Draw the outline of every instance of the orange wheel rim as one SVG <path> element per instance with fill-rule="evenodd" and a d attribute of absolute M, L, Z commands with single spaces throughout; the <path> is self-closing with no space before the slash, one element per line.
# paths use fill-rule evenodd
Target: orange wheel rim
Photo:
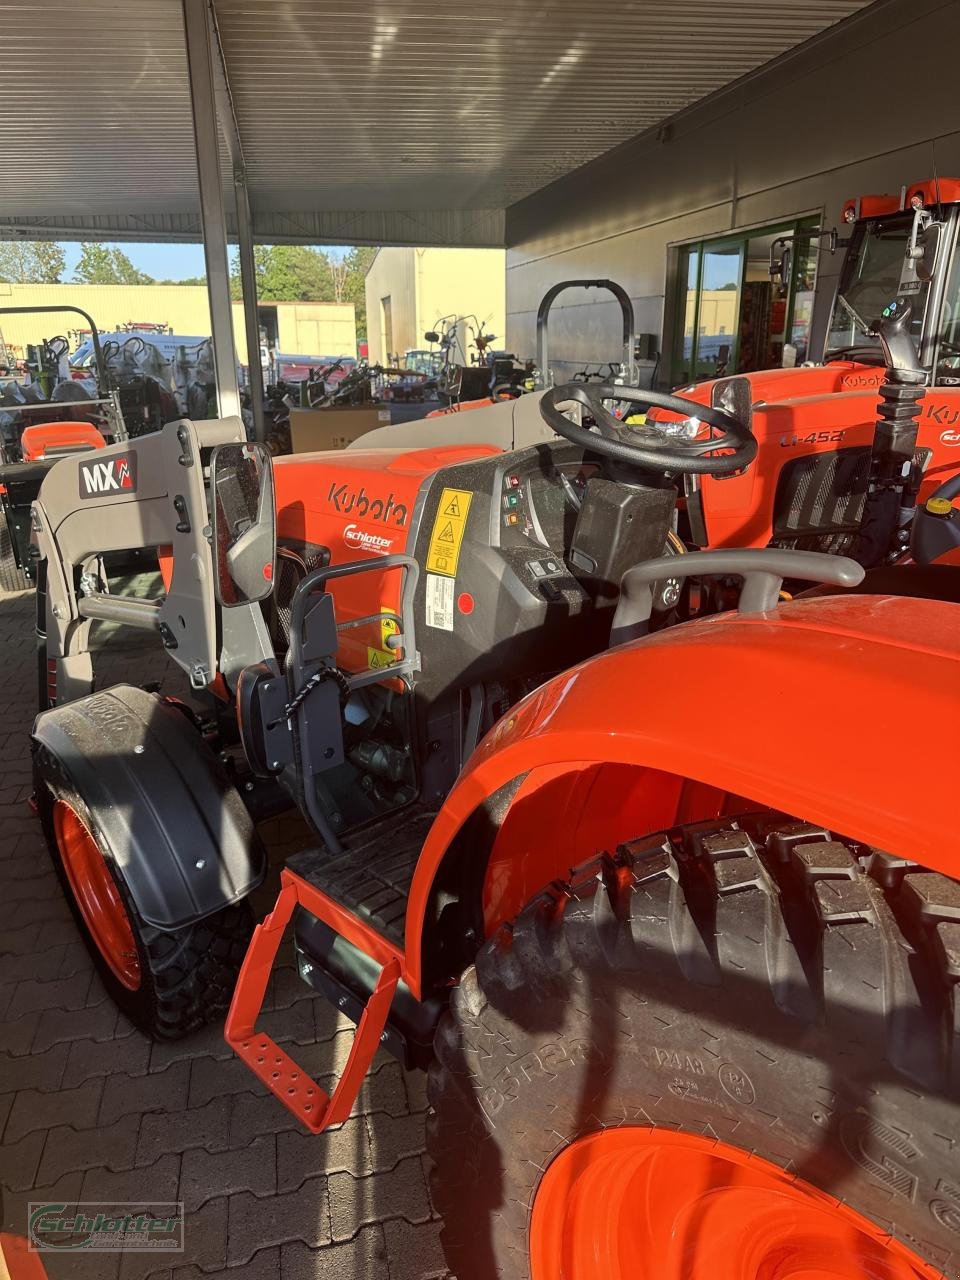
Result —
<path fill-rule="evenodd" d="M 942 1275 L 879 1227 L 834 1198 L 763 1159 L 723 1143 L 691 1135 L 644 1127 L 625 1127 L 587 1136 L 570 1145 L 549 1165 L 536 1191 L 530 1228 L 531 1280 L 724 1280 L 943 1280 Z"/>
<path fill-rule="evenodd" d="M 137 948 L 129 918 L 113 877 L 95 840 L 75 810 L 64 801 L 57 800 L 53 810 L 53 825 L 60 857 L 75 900 L 89 932 L 102 956 L 117 979 L 129 990 L 137 990 L 142 980 Z"/>

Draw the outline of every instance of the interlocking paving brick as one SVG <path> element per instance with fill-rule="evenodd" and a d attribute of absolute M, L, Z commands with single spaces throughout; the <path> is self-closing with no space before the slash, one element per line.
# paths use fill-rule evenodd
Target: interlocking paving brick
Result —
<path fill-rule="evenodd" d="M 32 596 L 26 593 L 0 600 L 0 659 L 10 674 L 0 702 L 0 1126 L 0 1200 L 12 1228 L 23 1231 L 29 1199 L 185 1199 L 186 1251 L 178 1258 L 103 1254 L 48 1257 L 50 1280 L 257 1280 L 354 1275 L 404 1280 L 444 1274 L 420 1163 L 425 1102 L 421 1076 L 405 1076 L 393 1059 L 379 1054 L 350 1120 L 324 1136 L 307 1135 L 224 1044 L 222 1020 L 179 1042 L 151 1043 L 107 999 L 52 868 L 38 822 L 25 803 L 33 791 L 28 738 L 33 712 Z M 330 1090 L 342 1070 L 353 1041 L 354 1026 L 299 979 L 286 942 L 269 986 L 261 1025 Z M 154 680 L 166 691 L 188 696 L 186 680 L 149 637 L 114 627 L 93 627 L 96 685 Z M 296 814 L 260 826 L 273 866 L 312 840 Z M 271 907 L 276 891 L 276 871 L 252 902 L 263 913 Z M 228 1224 L 238 1233 L 228 1255 Z"/>
<path fill-rule="evenodd" d="M 183 1154 L 180 1191 L 187 1213 L 192 1212 L 213 1198 L 248 1191 L 262 1197 L 274 1194 L 277 1189 L 277 1166 L 276 1139 L 272 1135 L 257 1139 L 242 1149 L 216 1153 L 209 1153 L 201 1148 L 187 1151 Z"/>
<path fill-rule="evenodd" d="M 373 1171 L 385 1171 L 394 1167 L 400 1160 L 423 1153 L 425 1145 L 423 1116 L 417 1115 L 393 1116 L 383 1112 L 374 1112 L 363 1117 L 368 1134 L 370 1150 L 370 1165 Z"/>
<path fill-rule="evenodd" d="M 146 1075 L 111 1074 L 105 1085 L 99 1115 L 99 1124 L 109 1124 L 127 1114 L 172 1111 L 180 1111 L 186 1108 L 191 1065 L 188 1061 L 170 1065 L 167 1071 Z"/>
<path fill-rule="evenodd" d="M 7 1095 L 0 1095 L 0 1136 L 2 1136 L 6 1123 L 8 1117 L 13 1105 L 15 1095 L 11 1094 Z"/>
<path fill-rule="evenodd" d="M 390 1172 L 375 1176 L 357 1178 L 347 1173 L 334 1173 L 327 1178 L 332 1238 L 339 1241 L 352 1238 L 361 1226 L 394 1217 L 403 1217 L 414 1223 L 428 1220 L 431 1216 L 431 1208 L 421 1161 L 416 1157 L 399 1162 Z"/>
<path fill-rule="evenodd" d="M 264 1002 L 264 1010 L 272 1011 L 289 1009 L 292 1005 L 302 1000 L 317 999 L 315 992 L 300 976 L 296 968 L 290 965 L 278 966 L 274 969 Z"/>
<path fill-rule="evenodd" d="M 403 1219 L 394 1219 L 383 1223 L 389 1266 L 390 1280 L 445 1280 L 450 1275 L 445 1264 L 440 1239 L 440 1222 L 435 1219 L 415 1225 Z"/>
<path fill-rule="evenodd" d="M 204 1055 L 225 1061 L 233 1059 L 235 1055 L 223 1038 L 223 1023 L 218 1021 L 204 1027 L 185 1039 L 176 1041 L 162 1041 L 151 1045 L 150 1072 L 164 1071 L 171 1063 L 182 1060 L 193 1060 Z"/>
<path fill-rule="evenodd" d="M 0 1185 L 13 1190 L 27 1190 L 35 1181 L 47 1133 L 42 1130 L 34 1130 L 15 1142 L 6 1140 L 0 1150 Z"/>
<path fill-rule="evenodd" d="M 108 1076 L 116 1072 L 124 1072 L 128 1077 L 147 1073 L 150 1059 L 151 1042 L 138 1032 L 131 1031 L 120 1038 L 101 1040 L 84 1039 L 71 1042 L 68 1046 L 68 1056 L 63 1078 L 63 1087 L 68 1088 L 95 1077 Z"/>
<path fill-rule="evenodd" d="M 382 1227 L 378 1224 L 362 1228 L 354 1239 L 320 1248 L 314 1249 L 300 1242 L 285 1244 L 281 1250 L 281 1274 L 284 1280 L 343 1280 L 347 1277 L 368 1277 L 393 1276 L 392 1260 L 388 1266 L 388 1255 Z"/>
<path fill-rule="evenodd" d="M 5 1141 L 15 1141 L 25 1133 L 50 1127 L 60 1124 L 67 1124 L 78 1127 L 90 1127 L 95 1123 L 103 1082 L 96 1079 L 74 1089 L 48 1093 L 43 1093 L 35 1089 L 23 1089 L 17 1094 L 4 1134 Z"/>
<path fill-rule="evenodd" d="M 202 1147 L 210 1151 L 225 1151 L 229 1146 L 231 1098 L 216 1098 L 204 1107 L 184 1109 L 172 1112 L 143 1115 L 136 1157 L 137 1167 L 153 1164 L 160 1155 L 170 1151 L 182 1152 L 194 1147 Z"/>
<path fill-rule="evenodd" d="M 427 1086 L 427 1075 L 425 1071 L 417 1070 L 404 1073 L 404 1083 L 407 1095 L 410 1113 L 425 1113 L 428 1107 Z"/>
<path fill-rule="evenodd" d="M 45 951 L 23 954 L 7 953 L 0 956 L 0 982 L 18 982 L 29 979 L 45 982 L 63 977 L 62 968 L 63 959 L 66 948 L 62 946 Z M 36 929 L 36 925 L 27 928 Z"/>
<path fill-rule="evenodd" d="M 282 1280 L 286 1280 L 286 1271 L 282 1269 L 280 1248 L 268 1248 L 259 1251 L 240 1268 L 230 1268 L 213 1272 L 203 1271 L 195 1266 L 174 1268 L 172 1280 Z M 348 1273 L 341 1273 L 341 1280 L 348 1280 Z M 357 1273 L 355 1280 L 361 1280 L 361 1273 Z M 186 1252 L 191 1254 L 189 1243 Z"/>
<path fill-rule="evenodd" d="M 7 930 L 0 941 L 0 960 L 9 955 L 35 955 L 39 949 L 37 945 L 41 927 L 37 924 L 31 924 L 23 927 Z M 0 870 L 7 864 L 0 857 Z M 16 859 L 10 860 L 15 863 Z"/>
<path fill-rule="evenodd" d="M 199 1210 L 190 1214 L 185 1223 L 185 1260 L 206 1271 L 225 1267 L 227 1260 L 227 1246 L 229 1201 L 225 1198 L 209 1201 Z M 235 1272 L 236 1280 L 241 1279 Z"/>
<path fill-rule="evenodd" d="M 0 1044 L 10 1056 L 29 1054 L 41 1019 L 40 1010 L 35 1012 L 23 1014 L 15 1020 L 0 1022 Z"/>
<path fill-rule="evenodd" d="M 0 1204 L 0 1229 L 26 1235 L 28 1230 L 29 1202 L 52 1204 L 62 1202 L 69 1204 L 76 1201 L 80 1196 L 83 1174 L 77 1171 L 62 1176 L 50 1183 L 42 1183 L 32 1188 L 19 1191 L 6 1190 Z"/>
<path fill-rule="evenodd" d="M 19 982 L 7 1012 L 7 1017 L 16 1017 L 19 1013 L 37 1010 L 76 1010 L 85 1008 L 91 981 L 91 973 L 83 972 L 70 978 L 51 981 L 24 980 Z"/>
<path fill-rule="evenodd" d="M 68 1045 L 57 1045 L 45 1052 L 26 1055 L 12 1055 L 0 1051 L 0 1092 L 7 1093 L 30 1087 L 44 1091 L 55 1090 L 60 1086 L 68 1053 Z"/>
<path fill-rule="evenodd" d="M 118 1280 L 122 1258 L 121 1253 L 88 1253 L 84 1251 L 66 1256 L 44 1254 L 43 1256 L 50 1280 Z"/>
<path fill-rule="evenodd" d="M 137 1138 L 140 1121 L 139 1116 L 126 1116 L 111 1126 L 80 1130 L 66 1126 L 51 1129 L 43 1152 L 38 1178 L 54 1179 L 67 1172 L 85 1170 L 102 1166 L 116 1171 L 132 1169 L 137 1146 Z M 135 1178 L 131 1177 L 131 1187 L 136 1185 Z"/>
<path fill-rule="evenodd" d="M 276 1136 L 278 1189 L 282 1192 L 297 1190 L 308 1179 L 320 1173 L 343 1171 L 359 1176 L 372 1171 L 370 1145 L 363 1115 L 351 1118 L 343 1124 L 316 1136 L 298 1129 L 280 1133 Z"/>
<path fill-rule="evenodd" d="M 267 1090 L 239 1058 L 233 1056 L 225 1061 L 205 1056 L 193 1060 L 189 1091 L 189 1106 L 195 1107 L 204 1105 L 213 1098 L 227 1094 L 246 1093 L 266 1096 Z"/>
<path fill-rule="evenodd" d="M 80 939 L 68 942 L 63 949 L 59 976 L 63 978 L 71 977 L 78 973 L 89 970 L 91 964 L 88 949 Z"/>
<path fill-rule="evenodd" d="M 327 1180 L 321 1177 L 312 1179 L 296 1192 L 277 1195 L 261 1199 L 247 1192 L 230 1197 L 229 1204 L 228 1258 L 231 1265 L 244 1264 L 263 1245 L 281 1244 L 294 1238 L 315 1247 L 332 1241 L 327 1201 Z"/>
<path fill-rule="evenodd" d="M 0 906 L 0 930 L 5 931 L 15 926 L 22 926 L 34 923 L 48 924 L 57 928 L 63 938 L 65 930 L 74 923 L 69 907 L 61 895 L 51 892 L 43 897 L 13 904 L 8 907 Z"/>
<path fill-rule="evenodd" d="M 180 1198 L 178 1192 L 180 1177 L 181 1159 L 178 1155 L 172 1154 L 160 1158 L 154 1165 L 137 1171 L 134 1183 L 128 1170 L 117 1171 L 102 1167 L 88 1168 L 85 1173 L 82 1188 L 82 1198 L 86 1200 L 96 1200 L 119 1203 L 134 1190 L 138 1201 L 151 1207 L 176 1201 Z"/>
<path fill-rule="evenodd" d="M 118 1017 L 116 1007 L 106 1000 L 90 1008 L 66 1009 L 43 1009 L 33 1044 L 33 1052 L 42 1052 L 56 1044 L 81 1039 L 110 1040 L 114 1036 Z"/>

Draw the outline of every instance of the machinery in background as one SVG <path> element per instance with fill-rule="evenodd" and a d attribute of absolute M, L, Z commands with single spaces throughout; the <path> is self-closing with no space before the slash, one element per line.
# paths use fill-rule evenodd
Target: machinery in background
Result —
<path fill-rule="evenodd" d="M 185 415 L 199 421 L 216 414 L 215 371 L 211 339 L 157 331 L 161 326 L 135 328 L 100 335 L 106 375 L 111 385 L 117 390 L 130 435 L 137 435 L 156 430 L 179 415 Z M 80 372 L 90 371 L 95 359 L 92 340 L 88 337 L 70 357 L 71 369 Z"/>
<path fill-rule="evenodd" d="M 425 341 L 439 346 L 440 367 L 437 376 L 437 397 L 443 404 L 453 405 L 471 401 L 488 394 L 493 384 L 493 367 L 489 350 L 497 336 L 484 331 L 483 324 L 475 315 L 450 315 L 439 318 L 434 329 L 424 333 Z M 475 350 L 468 355 L 467 350 L 471 340 Z"/>
<path fill-rule="evenodd" d="M 0 384 L 0 590 L 19 590 L 34 583 L 36 566 L 30 555 L 31 509 L 43 479 L 58 458 L 73 452 L 88 452 L 129 437 L 119 392 L 107 372 L 105 353 L 96 327 L 88 314 L 75 307 L 39 306 L 0 308 L 0 315 L 20 313 L 77 313 L 89 324 L 91 359 L 81 378 L 75 376 L 67 358 L 68 340 L 60 336 L 28 347 L 24 364 L 16 369 L 16 376 Z"/>

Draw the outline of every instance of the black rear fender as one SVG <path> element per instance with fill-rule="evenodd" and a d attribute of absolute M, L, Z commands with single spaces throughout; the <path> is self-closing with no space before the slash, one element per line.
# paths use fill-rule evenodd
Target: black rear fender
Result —
<path fill-rule="evenodd" d="M 65 782 L 82 798 L 101 836 L 100 848 L 109 851 L 144 921 L 160 929 L 175 929 L 194 922 L 246 897 L 264 879 L 266 858 L 252 820 L 234 786 L 189 719 L 155 695 L 122 684 L 45 711 L 38 716 L 32 735 L 38 799 L 46 781 Z"/>

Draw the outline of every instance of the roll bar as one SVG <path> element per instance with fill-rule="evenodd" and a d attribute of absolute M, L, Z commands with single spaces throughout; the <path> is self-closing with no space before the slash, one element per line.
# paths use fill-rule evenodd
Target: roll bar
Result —
<path fill-rule="evenodd" d="M 623 355 L 622 364 L 625 381 L 629 385 L 635 385 L 637 370 L 634 356 L 635 334 L 635 317 L 631 300 L 621 285 L 609 279 L 577 279 L 563 281 L 550 288 L 541 300 L 537 315 L 537 367 L 540 372 L 541 389 L 549 389 L 553 384 L 553 376 L 548 363 L 549 356 L 548 343 L 549 330 L 548 325 L 549 314 L 555 300 L 560 293 L 570 288 L 603 289 L 611 293 L 620 304 L 623 323 Z"/>
<path fill-rule="evenodd" d="M 106 371 L 98 329 L 90 315 L 81 308 L 71 305 L 27 305 L 7 307 L 0 307 L 0 315 L 11 314 L 40 313 L 60 313 L 71 312 L 81 315 L 89 324 L 94 351 L 94 357 L 97 370 L 97 380 L 101 394 L 106 388 Z"/>

